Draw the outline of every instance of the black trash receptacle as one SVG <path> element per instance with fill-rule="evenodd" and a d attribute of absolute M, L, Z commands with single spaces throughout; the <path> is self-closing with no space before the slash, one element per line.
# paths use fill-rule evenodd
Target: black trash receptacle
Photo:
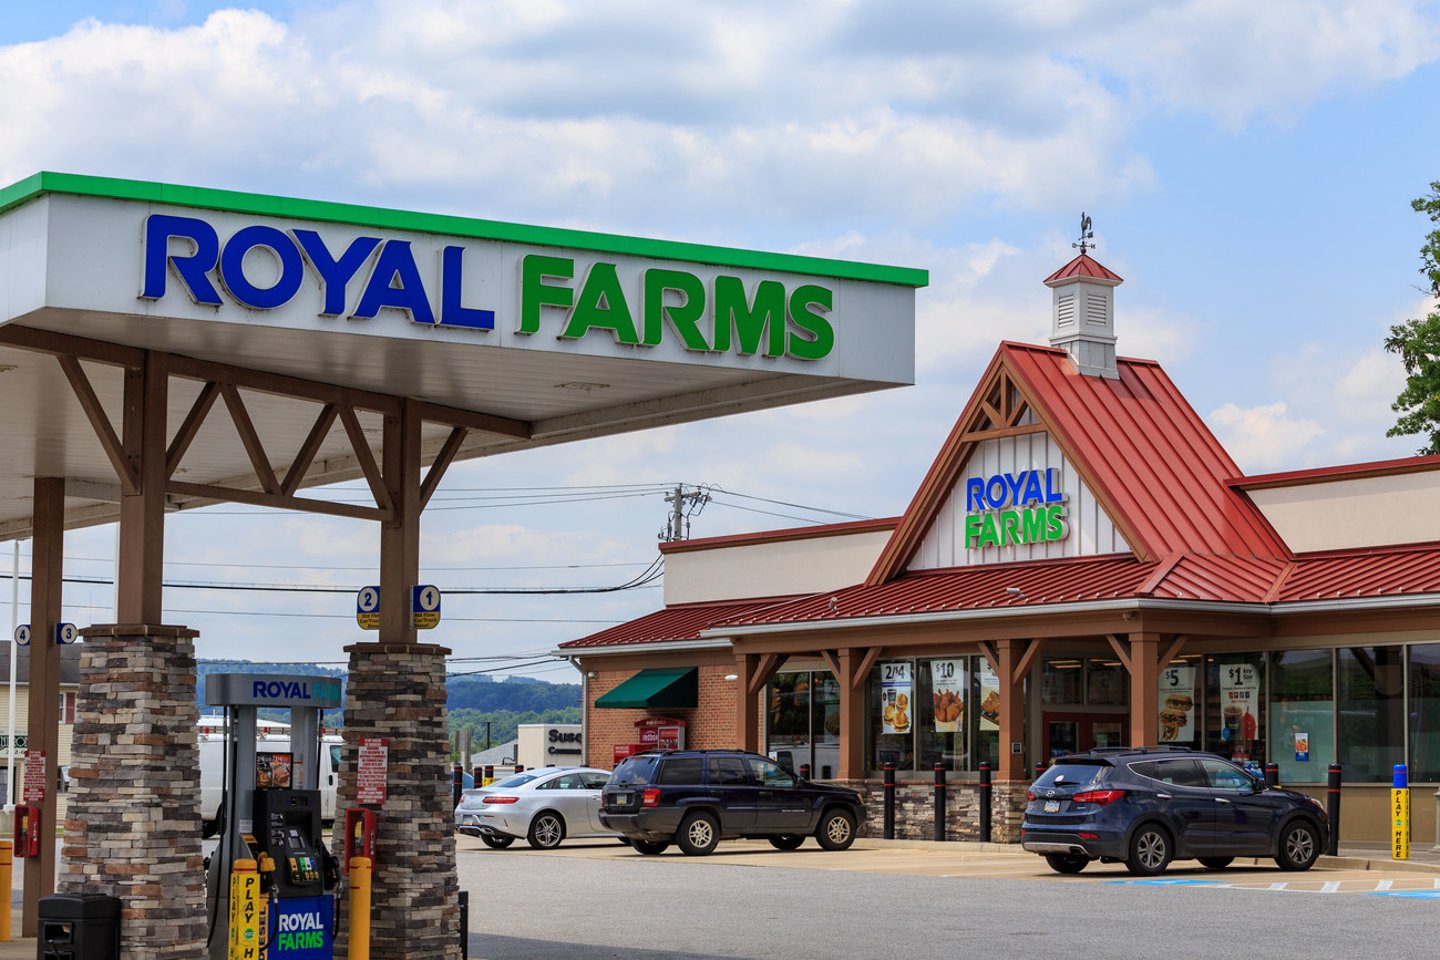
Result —
<path fill-rule="evenodd" d="M 119 960 L 119 938 L 120 900 L 112 895 L 87 894 L 58 894 L 39 899 L 37 954 L 38 960 Z"/>

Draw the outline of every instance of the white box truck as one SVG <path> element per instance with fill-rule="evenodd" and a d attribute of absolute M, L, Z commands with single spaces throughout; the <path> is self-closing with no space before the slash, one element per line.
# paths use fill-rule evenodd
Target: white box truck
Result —
<path fill-rule="evenodd" d="M 207 836 L 212 833 L 223 799 L 225 736 L 224 718 L 201 718 L 199 742 L 201 777 L 201 809 L 204 831 Z M 284 787 L 290 784 L 294 759 L 290 744 L 289 725 L 282 722 L 260 721 L 256 744 L 257 787 Z M 324 735 L 320 741 L 318 786 L 321 794 L 321 815 L 323 821 L 329 822 L 335 819 L 338 775 L 340 765 L 342 738 L 337 735 Z"/>

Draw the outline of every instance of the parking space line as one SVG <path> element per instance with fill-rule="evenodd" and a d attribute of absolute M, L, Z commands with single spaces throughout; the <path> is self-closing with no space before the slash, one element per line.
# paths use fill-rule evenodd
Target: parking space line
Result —
<path fill-rule="evenodd" d="M 1375 891 L 1387 891 L 1391 889 L 1393 885 L 1394 880 L 1381 880 L 1376 883 Z"/>
<path fill-rule="evenodd" d="M 1325 881 L 1319 892 L 1324 893 L 1332 893 L 1337 891 L 1340 887 L 1342 881 Z"/>

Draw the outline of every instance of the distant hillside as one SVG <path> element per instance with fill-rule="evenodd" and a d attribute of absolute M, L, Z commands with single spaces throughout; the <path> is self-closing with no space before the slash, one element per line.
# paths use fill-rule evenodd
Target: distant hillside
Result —
<path fill-rule="evenodd" d="M 498 683 L 490 674 L 450 678 L 447 683 L 447 706 L 452 715 L 452 728 L 456 726 L 457 714 L 461 724 L 481 732 L 486 718 L 492 721 L 492 741 L 501 743 L 500 730 L 508 730 L 507 738 L 514 736 L 513 727 L 519 723 L 548 722 L 579 722 L 581 693 L 580 684 L 556 684 L 530 678 L 510 678 Z M 211 673 L 261 673 L 337 677 L 345 684 L 346 672 L 343 668 L 234 660 L 201 660 L 198 664 L 197 702 L 203 715 L 208 709 L 204 703 L 205 677 Z M 341 711 L 327 711 L 323 723 L 327 726 L 341 726 Z M 289 711 L 281 709 L 261 709 L 261 716 L 282 720 Z"/>
<path fill-rule="evenodd" d="M 482 711 L 542 712 L 568 708 L 580 708 L 581 688 L 579 684 L 557 684 L 527 678 L 497 683 L 482 675 L 474 677 L 451 677 L 447 682 L 448 698 L 447 703 L 450 710 L 472 709 Z"/>

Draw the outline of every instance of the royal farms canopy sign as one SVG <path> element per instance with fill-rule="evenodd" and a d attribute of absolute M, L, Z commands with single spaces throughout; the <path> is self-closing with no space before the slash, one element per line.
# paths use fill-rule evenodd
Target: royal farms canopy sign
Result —
<path fill-rule="evenodd" d="M 211 426 L 187 434 L 184 462 L 172 467 L 169 495 L 182 510 L 199 486 L 255 484 L 257 437 L 284 471 L 300 451 L 314 458 L 305 487 L 362 476 L 353 436 L 379 444 L 381 398 L 412 400 L 422 422 L 422 458 L 427 462 L 447 444 L 455 460 L 913 384 L 916 289 L 929 282 L 925 270 L 149 182 L 42 173 L 0 190 L 0 404 L 0 439 L 15 470 L 0 477 L 0 534 L 24 530 L 35 476 L 66 476 L 69 498 L 118 503 L 115 467 L 92 426 L 98 408 L 117 424 L 124 404 L 122 365 L 136 370 L 140 350 L 167 357 L 171 434 L 227 377 L 245 386 L 224 405 L 246 408 L 248 445 Z M 358 411 L 345 425 L 310 437 L 326 401 Z M 80 523 L 113 520 L 113 509 L 88 509 Z M 77 402 L 71 380 L 96 396 Z M 60 369 L 54 355 L 83 359 Z"/>

